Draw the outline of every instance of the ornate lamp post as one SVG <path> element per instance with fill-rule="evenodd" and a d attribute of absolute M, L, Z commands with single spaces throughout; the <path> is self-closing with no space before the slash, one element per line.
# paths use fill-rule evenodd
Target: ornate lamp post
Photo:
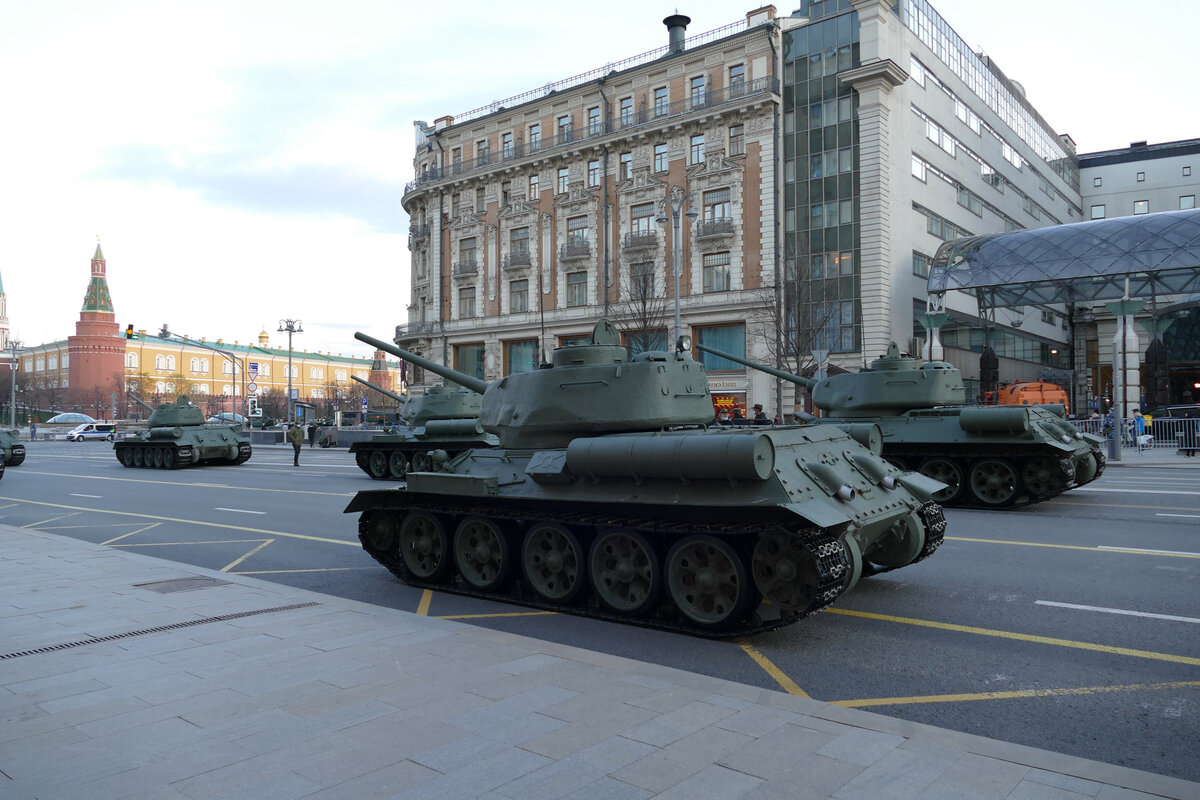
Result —
<path fill-rule="evenodd" d="M 665 228 L 669 219 L 672 226 L 672 247 L 674 298 L 674 329 L 672 338 L 667 347 L 673 347 L 680 335 L 680 291 L 679 287 L 681 267 L 681 240 L 680 219 L 682 210 L 687 203 L 689 210 L 685 213 L 691 223 L 698 217 L 698 212 L 690 207 L 691 195 L 683 193 L 677 186 L 669 191 L 667 199 L 663 201 L 662 209 L 656 219 L 657 223 Z"/>
<path fill-rule="evenodd" d="M 279 322 L 278 332 L 286 332 L 288 335 L 288 363 L 287 414 L 289 422 L 294 422 L 294 402 L 292 396 L 292 358 L 293 354 L 292 343 L 292 335 L 303 332 L 301 320 L 285 319 Z"/>
<path fill-rule="evenodd" d="M 22 347 L 21 340 L 9 339 L 6 347 L 11 351 L 11 369 L 10 367 L 11 381 L 10 410 L 10 427 L 16 428 L 16 408 L 15 377 L 19 361 L 18 354 Z"/>

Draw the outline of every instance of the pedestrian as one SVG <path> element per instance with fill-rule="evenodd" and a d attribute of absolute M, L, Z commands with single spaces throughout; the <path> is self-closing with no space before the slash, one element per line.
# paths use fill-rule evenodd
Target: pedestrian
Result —
<path fill-rule="evenodd" d="M 755 425 L 766 425 L 770 423 L 770 421 L 764 411 L 762 403 L 756 403 L 753 407 L 755 414 L 753 421 Z"/>
<path fill-rule="evenodd" d="M 314 447 L 317 428 L 315 423 L 310 423 L 307 430 L 308 431 L 309 445 L 310 448 Z"/>
<path fill-rule="evenodd" d="M 1134 439 L 1136 447 L 1139 453 L 1146 445 L 1143 437 L 1145 434 L 1145 420 L 1141 410 L 1136 410 L 1134 413 L 1133 425 Z"/>
<path fill-rule="evenodd" d="M 301 447 L 305 437 L 304 429 L 298 423 L 291 423 L 287 435 L 288 441 L 292 444 L 294 452 L 294 466 L 299 466 L 299 458 Z"/>
<path fill-rule="evenodd" d="M 37 430 L 37 425 L 35 421 L 30 424 L 30 441 L 36 440 Z"/>
<path fill-rule="evenodd" d="M 735 407 L 733 411 L 733 416 L 730 424 L 738 425 L 742 424 L 746 421 L 744 415 L 740 407 Z"/>

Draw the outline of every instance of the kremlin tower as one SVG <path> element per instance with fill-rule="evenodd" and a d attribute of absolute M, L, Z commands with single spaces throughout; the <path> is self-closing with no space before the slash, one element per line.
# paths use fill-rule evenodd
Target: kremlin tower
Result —
<path fill-rule="evenodd" d="M 99 242 L 91 262 L 91 277 L 74 335 L 68 338 L 69 364 L 69 385 L 74 395 L 85 396 L 101 390 L 106 396 L 114 390 L 123 395 L 125 341 L 120 335 L 106 279 L 106 266 Z"/>

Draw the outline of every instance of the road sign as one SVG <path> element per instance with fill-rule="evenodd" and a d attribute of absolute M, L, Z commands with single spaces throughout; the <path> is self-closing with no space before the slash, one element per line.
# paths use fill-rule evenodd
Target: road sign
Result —
<path fill-rule="evenodd" d="M 259 366 L 258 362 L 249 362 L 247 371 L 249 372 L 250 377 L 252 381 L 256 380 L 259 370 Z"/>
<path fill-rule="evenodd" d="M 258 388 L 256 384 L 253 379 L 247 384 L 247 392 L 250 394 L 256 394 Z"/>
<path fill-rule="evenodd" d="M 368 401 L 366 397 L 363 397 L 361 401 L 361 406 L 363 411 L 366 412 L 368 408 Z"/>

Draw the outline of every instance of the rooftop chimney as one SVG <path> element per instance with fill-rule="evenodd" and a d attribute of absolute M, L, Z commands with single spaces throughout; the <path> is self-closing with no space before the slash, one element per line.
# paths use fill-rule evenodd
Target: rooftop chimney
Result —
<path fill-rule="evenodd" d="M 668 27 L 669 37 L 669 54 L 683 53 L 686 27 L 691 21 L 689 17 L 677 13 L 664 19 L 663 24 Z"/>

